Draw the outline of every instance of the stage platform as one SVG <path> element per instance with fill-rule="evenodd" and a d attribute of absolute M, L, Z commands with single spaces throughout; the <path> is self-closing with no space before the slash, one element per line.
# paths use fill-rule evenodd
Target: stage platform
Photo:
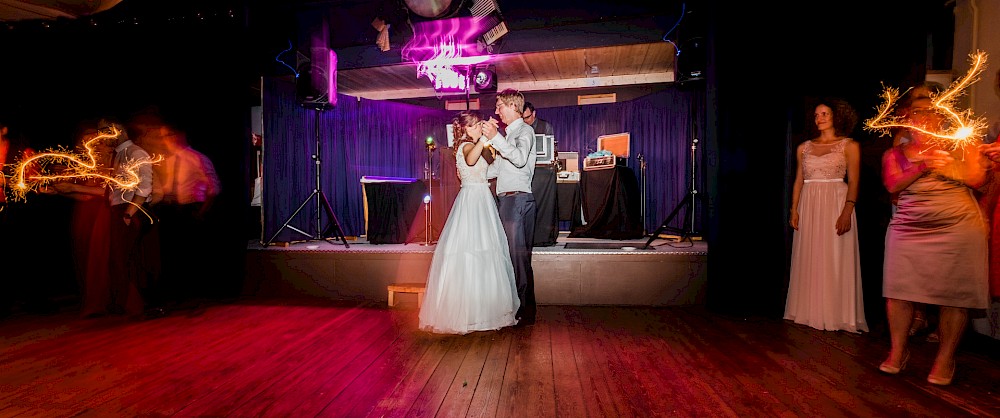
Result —
<path fill-rule="evenodd" d="M 643 248 L 648 238 L 637 240 L 604 240 L 585 238 L 568 238 L 564 231 L 559 235 L 556 245 L 534 248 L 532 262 L 535 274 L 536 299 L 539 304 L 558 305 L 613 305 L 658 306 L 695 305 L 704 303 L 706 289 L 708 244 L 700 239 L 681 241 L 668 238 L 655 240 L 647 250 Z M 243 294 L 274 296 L 317 296 L 340 300 L 358 300 L 387 302 L 387 285 L 404 282 L 424 283 L 435 246 L 421 243 L 397 244 L 370 244 L 362 237 L 355 239 L 348 238 L 348 247 L 341 241 L 327 240 L 272 244 L 266 247 L 259 241 L 249 241 L 246 258 L 247 278 Z M 412 294 L 398 294 L 398 299 L 417 298 Z"/>

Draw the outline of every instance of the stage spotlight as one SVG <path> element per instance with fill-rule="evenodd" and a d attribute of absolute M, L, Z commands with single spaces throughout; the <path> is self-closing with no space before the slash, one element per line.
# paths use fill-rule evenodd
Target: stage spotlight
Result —
<path fill-rule="evenodd" d="M 474 81 L 476 91 L 480 93 L 491 93 L 497 91 L 497 81 L 495 72 L 489 69 L 480 69 L 475 72 Z"/>

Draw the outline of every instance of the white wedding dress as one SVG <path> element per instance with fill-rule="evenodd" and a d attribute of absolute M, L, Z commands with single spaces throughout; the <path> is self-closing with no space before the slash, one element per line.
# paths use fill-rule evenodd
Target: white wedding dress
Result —
<path fill-rule="evenodd" d="M 506 237 L 498 213 L 497 205 L 486 176 L 488 164 L 481 158 L 472 166 L 467 166 L 460 147 L 456 160 L 457 169 L 461 182 L 461 187 L 438 241 L 427 278 L 425 298 L 419 313 L 419 329 L 444 334 L 464 334 L 475 331 L 494 330 L 515 324 L 514 316 L 519 307 L 514 274 Z"/>

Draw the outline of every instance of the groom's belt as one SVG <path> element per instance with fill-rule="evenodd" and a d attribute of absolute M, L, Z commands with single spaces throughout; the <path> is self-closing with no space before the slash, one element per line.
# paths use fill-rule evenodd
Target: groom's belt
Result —
<path fill-rule="evenodd" d="M 518 195 L 519 194 L 525 194 L 529 192 L 519 191 L 510 191 L 508 192 L 503 192 L 498 194 L 498 196 L 502 197 Z"/>

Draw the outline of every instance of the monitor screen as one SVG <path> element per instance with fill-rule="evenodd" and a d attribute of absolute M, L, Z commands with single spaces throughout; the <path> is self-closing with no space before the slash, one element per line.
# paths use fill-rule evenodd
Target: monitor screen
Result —
<path fill-rule="evenodd" d="M 535 137 L 535 143 L 536 165 L 546 165 L 554 163 L 554 135 L 536 134 Z"/>

